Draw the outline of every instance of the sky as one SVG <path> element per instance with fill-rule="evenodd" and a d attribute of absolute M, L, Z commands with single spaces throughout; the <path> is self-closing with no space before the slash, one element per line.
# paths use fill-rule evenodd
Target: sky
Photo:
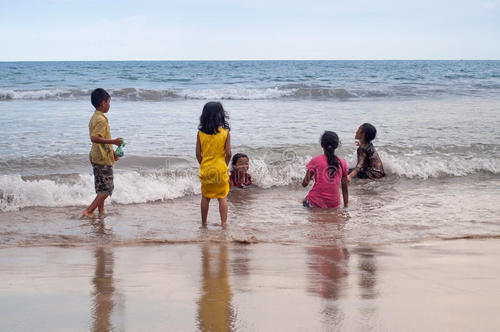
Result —
<path fill-rule="evenodd" d="M 328 60 L 453 59 L 500 59 L 500 0 L 453 1 L 449 0 L 376 0 L 301 0 L 99 0 L 0 0 L 0 61 L 155 60 Z"/>

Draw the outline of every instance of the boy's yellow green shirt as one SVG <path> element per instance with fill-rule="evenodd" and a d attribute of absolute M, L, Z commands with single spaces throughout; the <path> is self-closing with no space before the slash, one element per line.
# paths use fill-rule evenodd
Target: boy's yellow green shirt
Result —
<path fill-rule="evenodd" d="M 103 165 L 110 165 L 110 166 L 114 164 L 114 157 L 113 148 L 111 144 L 103 144 L 93 143 L 91 150 L 89 155 L 91 163 Z M 93 136 L 100 137 L 106 139 L 111 139 L 110 130 L 107 117 L 101 112 L 96 110 L 90 120 L 89 125 L 89 133 L 91 137 Z"/>

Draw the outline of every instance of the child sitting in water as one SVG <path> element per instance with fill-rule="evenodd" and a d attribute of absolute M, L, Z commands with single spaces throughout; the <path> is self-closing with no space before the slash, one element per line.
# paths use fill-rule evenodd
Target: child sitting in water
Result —
<path fill-rule="evenodd" d="M 242 153 L 236 153 L 233 157 L 231 162 L 232 166 L 229 178 L 230 183 L 231 187 L 235 187 L 242 188 L 252 185 L 252 178 L 248 172 L 249 166 L 249 159 L 247 155 Z"/>
<path fill-rule="evenodd" d="M 384 177 L 385 175 L 384 169 L 380 158 L 371 141 L 376 137 L 377 132 L 375 127 L 368 123 L 363 123 L 358 129 L 356 133 L 355 138 L 359 147 L 357 150 L 357 164 L 355 168 L 350 170 L 350 173 L 347 178 L 347 182 L 350 183 L 352 179 L 356 177 L 361 178 L 375 180 Z"/>
<path fill-rule="evenodd" d="M 307 196 L 303 201 L 303 205 L 307 207 L 336 208 L 340 207 L 340 196 L 339 187 L 342 182 L 342 190 L 344 207 L 348 208 L 348 188 L 346 180 L 348 170 L 346 162 L 335 155 L 335 150 L 338 146 L 339 142 L 339 138 L 335 132 L 325 131 L 321 137 L 321 145 L 325 154 L 314 157 L 306 166 L 307 171 L 302 183 L 305 188 L 314 177 L 314 185 Z"/>

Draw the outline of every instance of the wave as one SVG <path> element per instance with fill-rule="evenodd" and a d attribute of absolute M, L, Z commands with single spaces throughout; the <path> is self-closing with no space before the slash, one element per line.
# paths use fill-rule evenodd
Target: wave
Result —
<path fill-rule="evenodd" d="M 478 94 L 481 90 L 489 94 L 500 89 L 498 83 L 481 83 L 474 86 L 475 90 L 468 89 L 455 89 L 437 88 L 433 89 L 426 86 L 419 88 L 412 86 L 370 89 L 348 89 L 340 87 L 336 88 L 302 84 L 291 84 L 260 88 L 240 87 L 168 89 L 147 89 L 131 87 L 116 89 L 109 89 L 111 96 L 116 99 L 130 101 L 163 101 L 187 99 L 198 100 L 262 100 L 285 99 L 318 99 L 347 100 L 365 98 L 386 98 L 420 96 L 434 96 L 447 94 L 462 95 Z M 91 95 L 91 89 L 57 88 L 55 89 L 13 90 L 0 90 L 0 101 L 25 100 L 63 100 L 86 99 Z"/>
<path fill-rule="evenodd" d="M 110 89 L 108 90 L 113 98 L 130 101 L 164 101 L 180 99 L 207 100 L 215 99 L 226 100 L 256 100 L 275 99 L 294 96 L 298 97 L 307 95 L 314 96 L 326 95 L 330 94 L 326 92 L 307 92 L 306 90 L 294 89 L 284 89 L 277 87 L 271 88 L 234 88 L 208 89 L 165 89 L 161 90 L 134 88 Z M 0 101 L 21 100 L 66 100 L 87 98 L 91 95 L 91 90 L 85 89 L 41 89 L 39 90 L 0 90 Z M 333 92 L 329 96 L 342 95 L 341 93 Z"/>
<path fill-rule="evenodd" d="M 380 151 L 381 158 L 383 161 L 386 172 L 402 177 L 413 179 L 418 178 L 426 180 L 430 178 L 451 177 L 461 177 L 478 173 L 500 174 L 500 161 L 486 158 L 466 159 L 457 156 L 446 158 L 442 156 L 431 156 L 422 158 L 404 157 L 391 155 Z"/>
<path fill-rule="evenodd" d="M 62 178 L 57 175 L 41 177 L 23 177 L 19 175 L 4 175 L 0 177 L 0 211 L 13 211 L 27 207 L 53 207 L 87 205 L 95 198 L 93 176 L 89 174 L 76 174 L 71 177 L 67 176 Z M 138 172 L 115 173 L 115 187 L 119 189 L 111 196 L 111 201 L 122 204 L 144 203 L 172 199 L 199 193 L 200 189 L 199 182 L 195 176 L 174 176 L 170 175 L 142 174 Z"/>
<path fill-rule="evenodd" d="M 419 145 L 408 148 L 392 146 L 383 147 L 379 149 L 379 153 L 384 164 L 385 169 L 390 173 L 398 176 L 412 179 L 417 178 L 424 179 L 446 177 L 461 177 L 477 173 L 500 174 L 500 158 L 497 157 L 500 152 L 500 146 L 496 144 L 474 144 L 467 146 L 456 146 L 452 145 L 440 146 Z"/>
<path fill-rule="evenodd" d="M 23 176 L 19 174 L 8 174 L 0 176 L 0 211 L 11 211 L 29 207 L 52 207 L 86 205 L 90 203 L 94 197 L 94 191 L 93 176 L 88 173 L 75 173 L 71 174 L 56 174 Z M 120 188 L 111 196 L 111 201 L 121 204 L 127 204 L 142 203 L 168 200 L 200 193 L 200 183 L 198 177 L 198 168 L 184 158 L 156 158 L 148 163 L 154 169 L 117 171 L 114 176 L 115 188 Z M 256 186 L 262 188 L 269 188 L 275 186 L 285 186 L 299 181 L 303 175 L 304 166 L 310 157 L 287 159 L 286 154 L 283 160 L 268 161 L 261 159 L 252 160 L 251 165 L 253 181 Z M 135 157 L 135 161 L 129 161 L 125 168 L 131 169 L 143 160 L 152 158 Z M 79 160 L 80 156 L 74 158 Z"/>
<path fill-rule="evenodd" d="M 177 157 L 152 158 L 128 156 L 129 160 L 125 157 L 115 173 L 115 185 L 117 189 L 110 200 L 116 203 L 125 204 L 143 203 L 169 200 L 201 193 L 198 177 L 198 169 L 194 161 Z M 32 171 L 33 175 L 7 174 L 0 176 L 0 211 L 10 211 L 28 207 L 52 207 L 86 205 L 90 203 L 94 197 L 94 187 L 92 175 L 81 170 L 76 173 L 38 175 Z M 500 175 L 500 159 L 489 159 L 482 157 L 472 158 L 435 156 L 409 155 L 398 154 L 382 148 L 379 151 L 389 178 L 396 177 L 403 179 L 420 179 L 425 180 L 433 178 L 460 177 L 480 173 Z M 315 153 L 311 147 L 306 146 L 293 149 L 257 149 L 246 151 L 251 156 L 250 170 L 255 186 L 262 189 L 300 184 L 305 172 L 305 165 Z M 350 166 L 355 163 L 355 154 L 345 158 Z M 66 159 L 81 160 L 81 156 L 73 156 Z M 346 152 L 341 149 L 338 155 L 345 156 Z M 46 160 L 41 165 L 47 164 L 53 164 Z M 54 159 L 61 160 L 60 156 Z"/>
<path fill-rule="evenodd" d="M 58 100 L 73 99 L 81 98 L 90 96 L 92 90 L 88 89 L 64 89 L 59 88 L 55 89 L 47 89 L 25 90 L 0 90 L 0 101 L 17 100 L 49 100 L 54 99 Z"/>

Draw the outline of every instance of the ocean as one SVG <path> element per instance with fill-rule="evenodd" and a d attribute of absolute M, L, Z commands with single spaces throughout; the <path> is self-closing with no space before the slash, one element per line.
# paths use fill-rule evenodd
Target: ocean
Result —
<path fill-rule="evenodd" d="M 93 222 L 78 219 L 81 211 L 95 196 L 88 154 L 91 145 L 88 135 L 88 122 L 93 112 L 89 93 L 96 87 L 104 88 L 111 93 L 111 108 L 108 115 L 112 136 L 126 139 L 125 155 L 115 166 L 115 192 L 107 204 L 108 215 L 101 230 L 112 243 L 176 243 L 212 241 L 232 241 L 244 243 L 278 243 L 327 244 L 340 240 L 348 244 L 410 242 L 428 239 L 500 237 L 499 201 L 500 196 L 500 61 L 133 61 L 129 62 L 0 62 L 0 247 L 30 244 L 82 244 L 96 241 Z M 212 100 L 221 101 L 230 117 L 233 153 L 242 152 L 249 155 L 254 188 L 230 192 L 228 228 L 221 233 L 217 208 L 212 202 L 208 229 L 202 229 L 199 213 L 200 186 L 195 151 L 197 126 L 203 105 Z M 379 181 L 354 180 L 349 187 L 350 203 L 348 209 L 330 210 L 305 209 L 300 205 L 308 190 L 300 186 L 308 160 L 322 152 L 318 141 L 324 130 L 336 131 L 342 143 L 336 153 L 352 167 L 356 161 L 355 131 L 364 122 L 372 123 L 379 130 L 374 143 L 382 159 L 387 176 Z"/>

